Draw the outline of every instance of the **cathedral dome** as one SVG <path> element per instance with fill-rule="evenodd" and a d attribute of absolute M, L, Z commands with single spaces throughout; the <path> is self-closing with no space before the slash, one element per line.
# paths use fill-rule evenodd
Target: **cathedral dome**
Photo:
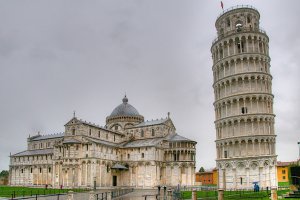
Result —
<path fill-rule="evenodd" d="M 106 123 L 107 127 L 111 127 L 116 125 L 117 124 L 123 124 L 122 126 L 127 124 L 128 125 L 132 125 L 140 123 L 144 121 L 144 117 L 141 115 L 139 113 L 136 108 L 135 108 L 131 105 L 128 103 L 128 99 L 125 94 L 125 97 L 122 99 L 123 103 L 117 106 L 112 112 L 106 119 Z"/>
<path fill-rule="evenodd" d="M 123 103 L 116 107 L 112 112 L 110 116 L 110 117 L 121 116 L 139 116 L 139 114 L 137 110 L 133 106 L 128 103 L 128 98 L 125 96 L 122 101 L 123 101 Z"/>

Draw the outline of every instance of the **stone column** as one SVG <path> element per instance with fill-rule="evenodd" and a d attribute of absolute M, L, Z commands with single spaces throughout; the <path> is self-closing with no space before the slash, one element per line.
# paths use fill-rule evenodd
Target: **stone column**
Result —
<path fill-rule="evenodd" d="M 69 191 L 68 193 L 67 200 L 73 200 L 74 198 L 74 196 L 73 191 Z"/>
<path fill-rule="evenodd" d="M 197 193 L 196 189 L 193 189 L 192 194 L 192 200 L 197 200 Z"/>
<path fill-rule="evenodd" d="M 169 189 L 167 191 L 167 200 L 172 200 L 172 191 L 173 190 Z"/>
<path fill-rule="evenodd" d="M 237 186 L 236 181 L 237 183 L 236 178 L 236 168 L 231 169 L 233 170 L 233 188 L 236 189 L 237 189 Z"/>
<path fill-rule="evenodd" d="M 89 194 L 89 200 L 96 200 L 96 195 L 94 191 L 90 191 Z"/>
<path fill-rule="evenodd" d="M 247 183 L 247 188 L 251 187 L 250 186 L 250 170 L 248 166 L 246 169 Z"/>
<path fill-rule="evenodd" d="M 224 189 L 218 189 L 218 200 L 224 200 Z"/>
<path fill-rule="evenodd" d="M 276 187 L 272 187 L 271 190 L 271 200 L 277 200 L 278 199 L 277 192 L 277 188 Z"/>
<path fill-rule="evenodd" d="M 79 164 L 77 170 L 78 168 L 77 173 L 78 171 L 78 176 L 77 180 L 78 182 L 78 186 L 81 186 L 82 184 L 82 164 Z"/>

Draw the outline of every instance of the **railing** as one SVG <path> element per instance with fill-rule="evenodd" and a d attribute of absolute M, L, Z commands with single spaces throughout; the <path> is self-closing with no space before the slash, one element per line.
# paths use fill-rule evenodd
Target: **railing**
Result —
<path fill-rule="evenodd" d="M 96 198 L 94 199 L 99 200 L 107 200 L 108 198 L 108 192 L 104 192 L 102 193 L 98 193 L 96 194 Z"/>
<path fill-rule="evenodd" d="M 60 196 L 68 195 L 66 194 L 71 190 L 65 189 L 40 189 L 36 188 L 38 189 L 28 190 L 21 190 L 23 189 L 17 190 L 9 191 L 7 192 L 3 191 L 0 193 L 0 197 L 1 195 L 6 197 L 10 199 L 39 199 L 43 197 L 58 197 L 55 199 L 59 199 Z M 85 192 L 89 190 L 79 189 L 72 189 L 72 191 L 79 192 Z"/>
<path fill-rule="evenodd" d="M 218 36 L 212 41 L 212 45 L 214 45 L 215 42 L 228 36 L 238 33 L 254 32 L 258 32 L 261 33 L 266 34 L 266 31 L 260 28 L 244 27 L 242 27 L 242 28 L 229 31 L 225 32 L 226 33 L 221 34 Z"/>
<path fill-rule="evenodd" d="M 12 197 L 8 200 L 20 200 L 29 199 L 33 200 L 44 199 L 46 197 L 55 197 L 55 199 L 59 200 L 61 196 L 64 196 L 68 194 L 54 194 L 44 195 L 40 195 L 36 194 L 36 195 L 24 197 L 13 197 L 13 194 Z"/>
<path fill-rule="evenodd" d="M 111 193 L 111 197 L 114 198 L 121 196 L 122 196 L 131 192 L 133 192 L 133 188 L 126 188 L 124 189 L 120 189 L 112 190 Z"/>
<path fill-rule="evenodd" d="M 223 10 L 223 12 L 216 18 L 218 18 L 227 12 L 228 12 L 235 9 L 242 8 L 249 8 L 254 10 L 258 12 L 256 8 L 252 6 L 248 5 L 236 5 L 238 6 L 234 6 L 229 8 L 225 10 Z"/>
<path fill-rule="evenodd" d="M 133 192 L 134 189 L 132 188 L 123 188 L 118 189 L 115 189 L 109 192 L 104 192 L 98 193 L 96 192 L 93 194 L 90 195 L 95 195 L 95 199 L 98 200 L 107 200 L 109 195 L 112 198 L 110 199 L 116 198 L 122 196 L 131 192 Z"/>

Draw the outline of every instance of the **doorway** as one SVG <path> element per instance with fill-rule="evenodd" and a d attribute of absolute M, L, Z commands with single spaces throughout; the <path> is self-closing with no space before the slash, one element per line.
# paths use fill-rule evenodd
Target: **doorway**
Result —
<path fill-rule="evenodd" d="M 113 176 L 113 186 L 117 186 L 117 176 Z"/>

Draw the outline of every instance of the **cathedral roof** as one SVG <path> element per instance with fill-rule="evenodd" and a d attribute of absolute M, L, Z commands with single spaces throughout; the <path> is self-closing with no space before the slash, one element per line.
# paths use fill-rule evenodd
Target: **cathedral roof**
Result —
<path fill-rule="evenodd" d="M 25 156 L 40 155 L 53 154 L 53 149 L 39 149 L 37 150 L 28 150 L 17 153 L 11 156 Z"/>
<path fill-rule="evenodd" d="M 64 136 L 64 133 L 59 133 L 57 134 L 43 135 L 33 136 L 31 140 L 34 141 L 49 139 L 59 138 Z"/>
<path fill-rule="evenodd" d="M 112 169 L 125 170 L 123 169 L 127 170 L 128 168 L 121 164 L 117 163 L 115 165 L 110 168 Z"/>
<path fill-rule="evenodd" d="M 173 142 L 182 141 L 193 142 L 197 143 L 194 141 L 184 137 L 177 134 L 172 134 L 166 137 L 168 138 L 165 138 L 169 141 Z"/>
<path fill-rule="evenodd" d="M 163 118 L 165 119 L 160 119 L 154 120 L 143 122 L 133 127 L 133 128 L 140 127 L 155 125 L 157 125 L 165 123 L 168 119 L 169 118 Z"/>
<path fill-rule="evenodd" d="M 123 147 L 127 147 L 125 148 L 132 147 L 146 147 L 155 146 L 165 139 L 166 138 L 159 137 L 161 138 L 157 138 L 143 139 L 131 141 L 120 146 Z"/>
<path fill-rule="evenodd" d="M 101 144 L 109 146 L 117 146 L 118 144 L 111 142 L 103 140 L 101 140 L 89 137 L 85 137 L 85 139 L 87 139 L 89 141 L 94 142 L 98 144 Z"/>
<path fill-rule="evenodd" d="M 122 101 L 124 102 L 118 106 L 114 109 L 109 117 L 122 116 L 140 116 L 139 112 L 134 107 L 128 103 L 128 99 L 125 94 L 125 96 Z"/>
<path fill-rule="evenodd" d="M 64 138 L 63 144 L 79 144 L 82 142 L 73 138 Z"/>

